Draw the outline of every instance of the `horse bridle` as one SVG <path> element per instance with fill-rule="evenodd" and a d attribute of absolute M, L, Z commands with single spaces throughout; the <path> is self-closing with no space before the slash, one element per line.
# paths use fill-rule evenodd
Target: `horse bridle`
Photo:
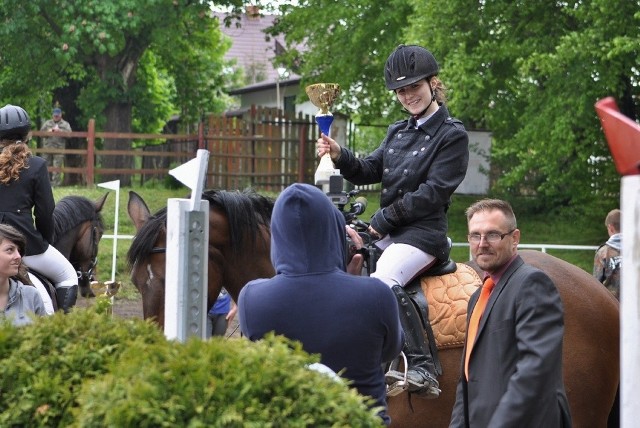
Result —
<path fill-rule="evenodd" d="M 91 224 L 90 247 L 91 245 L 92 252 L 90 260 L 91 260 L 86 270 L 82 271 L 79 261 L 70 261 L 72 265 L 76 268 L 76 271 L 79 282 L 84 280 L 89 282 L 94 279 L 95 270 L 98 260 L 98 244 L 99 238 L 97 237 L 98 233 L 98 228 L 96 224 L 96 220 L 94 219 Z"/>

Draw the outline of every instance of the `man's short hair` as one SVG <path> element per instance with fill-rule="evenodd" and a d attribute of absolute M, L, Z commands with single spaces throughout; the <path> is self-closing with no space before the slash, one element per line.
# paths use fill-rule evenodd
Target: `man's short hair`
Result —
<path fill-rule="evenodd" d="M 607 226 L 611 225 L 615 231 L 615 232 L 619 232 L 620 230 L 621 212 L 619 209 L 612 209 L 607 215 L 605 219 L 605 226 Z"/>

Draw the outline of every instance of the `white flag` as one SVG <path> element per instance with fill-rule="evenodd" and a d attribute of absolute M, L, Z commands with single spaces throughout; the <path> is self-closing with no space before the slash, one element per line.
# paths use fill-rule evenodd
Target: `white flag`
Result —
<path fill-rule="evenodd" d="M 97 184 L 98 187 L 100 187 L 116 191 L 120 188 L 120 180 L 113 180 L 115 181 L 111 181 Z"/>

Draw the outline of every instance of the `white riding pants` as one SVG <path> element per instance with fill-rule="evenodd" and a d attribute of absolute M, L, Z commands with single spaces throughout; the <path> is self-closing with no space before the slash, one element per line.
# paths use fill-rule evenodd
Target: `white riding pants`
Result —
<path fill-rule="evenodd" d="M 381 240 L 383 252 L 376 265 L 376 271 L 370 275 L 381 280 L 390 287 L 397 285 L 404 287 L 414 278 L 425 271 L 435 263 L 436 259 L 435 257 L 417 248 L 407 244 L 397 243 L 391 243 L 384 247 L 388 242 L 388 236 Z"/>
<path fill-rule="evenodd" d="M 37 255 L 32 255 L 23 257 L 24 263 L 29 267 L 45 276 L 54 283 L 56 288 L 78 286 L 78 277 L 76 271 L 68 260 L 54 247 L 49 245 L 45 252 Z"/>

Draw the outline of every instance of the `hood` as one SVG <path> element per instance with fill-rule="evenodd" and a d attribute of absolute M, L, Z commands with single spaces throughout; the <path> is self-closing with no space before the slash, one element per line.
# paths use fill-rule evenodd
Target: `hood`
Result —
<path fill-rule="evenodd" d="M 614 249 L 618 251 L 621 251 L 621 235 L 622 234 L 618 233 L 617 234 L 611 235 L 606 244 L 607 245 Z"/>
<path fill-rule="evenodd" d="M 277 274 L 303 274 L 334 271 L 346 269 L 345 255 L 346 235 L 344 217 L 323 192 L 314 186 L 298 183 L 287 187 L 275 201 L 271 223 L 271 259 Z"/>

